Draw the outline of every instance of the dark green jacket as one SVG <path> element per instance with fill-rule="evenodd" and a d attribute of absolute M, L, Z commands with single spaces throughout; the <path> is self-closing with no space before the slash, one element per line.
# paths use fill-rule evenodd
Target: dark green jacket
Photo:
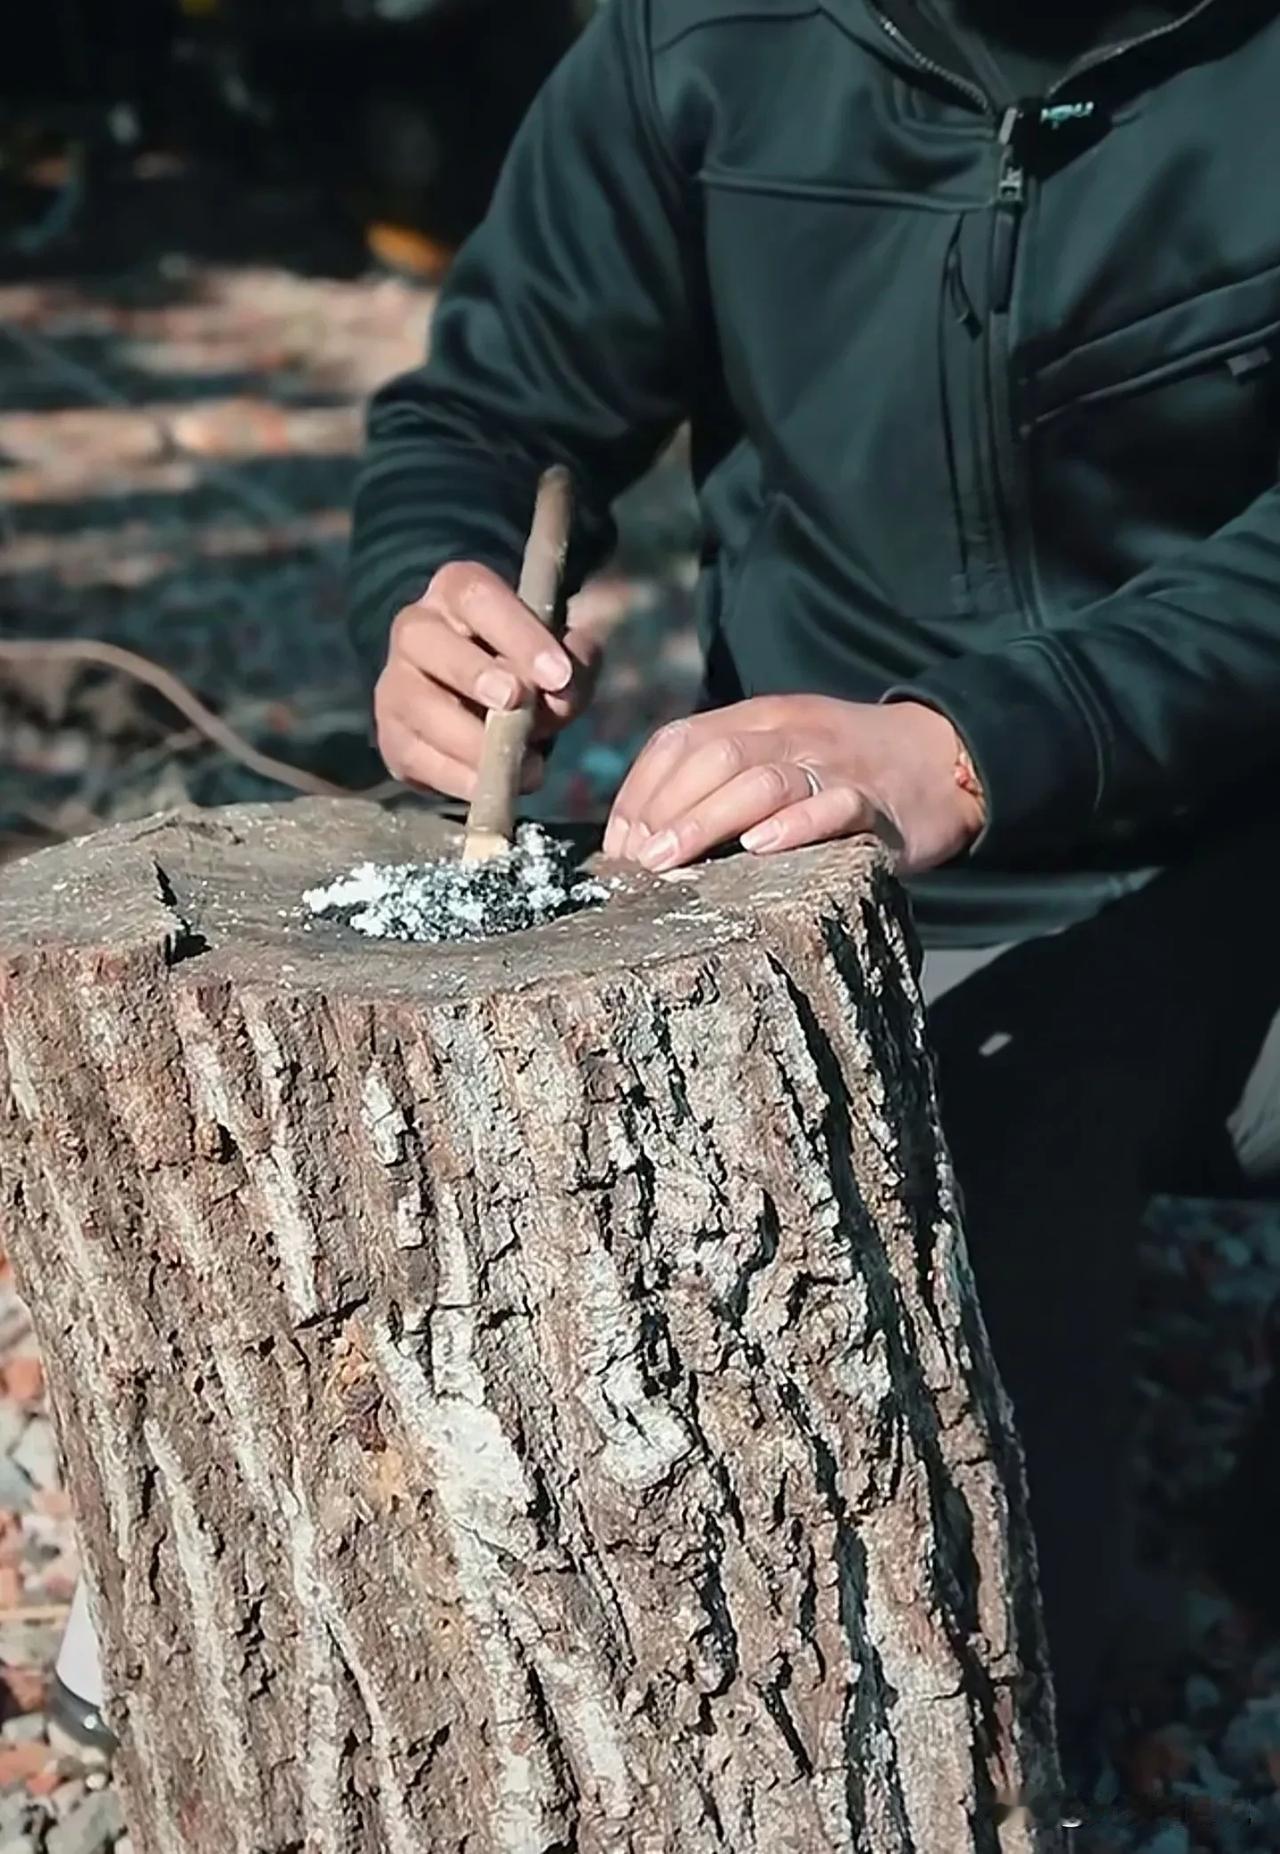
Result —
<path fill-rule="evenodd" d="M 382 662 L 389 619 L 447 558 L 473 558 L 515 575 L 539 467 L 552 457 L 572 465 L 583 507 L 577 572 L 600 562 L 611 544 L 610 503 L 688 415 L 707 537 L 701 608 L 712 701 L 785 690 L 873 700 L 906 692 L 944 709 L 966 737 L 989 793 L 991 826 L 971 858 L 919 887 L 927 938 L 985 940 L 1077 919 L 1193 844 L 1280 762 L 1280 24 L 1274 7 L 1210 0 L 1167 31 L 1078 72 L 1040 105 L 1009 114 L 960 76 L 964 62 L 907 1 L 610 0 L 544 92 L 514 149 L 488 219 L 460 258 L 435 321 L 432 360 L 376 397 L 356 511 L 353 626 L 372 670 Z"/>

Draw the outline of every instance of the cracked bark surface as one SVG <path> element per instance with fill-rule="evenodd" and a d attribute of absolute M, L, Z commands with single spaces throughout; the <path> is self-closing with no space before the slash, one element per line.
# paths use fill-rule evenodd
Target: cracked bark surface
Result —
<path fill-rule="evenodd" d="M 1054 1788 L 1051 1718 L 1018 1453 L 981 1326 L 938 1123 L 904 908 L 876 849 L 853 843 L 769 863 L 730 858 L 678 883 L 635 882 L 600 911 L 479 947 L 377 946 L 298 912 L 301 890 L 358 861 L 440 853 L 445 826 L 349 804 L 313 802 L 173 816 L 47 852 L 0 873 L 0 1172 L 5 1234 L 43 1342 L 123 1751 L 122 1776 L 136 1854 L 967 1854 L 1043 1854 L 1061 1842 L 1039 1802 Z"/>

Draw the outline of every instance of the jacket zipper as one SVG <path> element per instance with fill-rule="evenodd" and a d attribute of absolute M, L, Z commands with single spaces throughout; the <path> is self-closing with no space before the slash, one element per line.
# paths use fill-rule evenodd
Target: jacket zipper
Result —
<path fill-rule="evenodd" d="M 1027 204 L 1027 174 L 1018 148 L 1018 134 L 1027 114 L 1020 106 L 1005 110 L 998 131 L 999 157 L 990 251 L 989 313 L 987 322 L 986 397 L 997 511 L 1002 525 L 1009 578 L 1028 623 L 1044 624 L 1045 616 L 1040 599 L 1029 516 L 1012 368 L 1011 311 L 1019 241 Z"/>
<path fill-rule="evenodd" d="M 1077 61 L 1045 92 L 1046 100 L 1052 99 L 1081 77 L 1119 58 L 1179 32 L 1217 4 L 1219 0 L 1199 0 L 1185 12 L 1132 38 L 1097 48 Z M 870 9 L 882 30 L 915 65 L 960 91 L 989 118 L 997 114 L 990 98 L 978 84 L 933 60 L 920 50 L 890 16 L 873 0 Z"/>
<path fill-rule="evenodd" d="M 1028 117 L 1025 107 L 1014 106 L 999 113 L 984 89 L 922 53 L 896 23 L 871 0 L 871 9 L 885 34 L 916 66 L 960 92 L 997 126 L 998 159 L 990 255 L 985 380 L 993 471 L 1011 582 L 1029 620 L 1044 622 L 1020 456 L 1022 441 L 1016 419 L 1011 371 L 1012 342 L 1010 324 L 1019 240 L 1028 198 L 1027 174 L 1018 147 L 1018 132 Z M 1200 0 L 1186 12 L 1130 39 L 1100 48 L 1077 61 L 1044 93 L 1046 105 L 1086 74 L 1180 31 L 1215 5 L 1218 0 Z"/>
<path fill-rule="evenodd" d="M 962 92 L 969 100 L 974 102 L 982 113 L 989 116 L 993 113 L 990 99 L 978 85 L 930 59 L 916 47 L 890 17 L 873 4 L 872 9 L 879 24 L 888 37 L 920 68 Z"/>
<path fill-rule="evenodd" d="M 1016 149 L 1016 137 L 1025 112 L 1016 107 L 1007 110 L 1002 118 L 998 134 L 999 155 L 992 246 L 992 308 L 996 313 L 1005 314 L 1010 306 L 1018 241 L 1027 195 L 1026 173 Z"/>
<path fill-rule="evenodd" d="M 1120 57 L 1179 32 L 1217 4 L 1217 0 L 1200 0 L 1184 13 L 1127 40 L 1099 48 L 1076 62 L 1046 93 L 1046 100 L 1051 99 L 1080 77 Z"/>

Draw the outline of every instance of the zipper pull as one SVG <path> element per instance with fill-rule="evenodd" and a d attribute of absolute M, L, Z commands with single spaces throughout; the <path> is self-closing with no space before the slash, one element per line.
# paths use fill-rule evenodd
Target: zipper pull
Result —
<path fill-rule="evenodd" d="M 998 201 L 1004 205 L 1019 207 L 1024 203 L 1026 192 L 1026 174 L 1016 147 L 1020 131 L 1025 127 L 1026 113 L 1021 105 L 1007 109 L 1002 118 L 998 137 L 1001 154 L 997 191 Z"/>
<path fill-rule="evenodd" d="M 1026 113 L 1021 107 L 1006 109 L 999 130 L 1000 162 L 998 173 L 992 259 L 992 310 L 996 313 L 1006 313 L 1010 304 L 1021 214 L 1026 200 L 1026 173 L 1017 148 L 1018 135 L 1026 126 Z"/>

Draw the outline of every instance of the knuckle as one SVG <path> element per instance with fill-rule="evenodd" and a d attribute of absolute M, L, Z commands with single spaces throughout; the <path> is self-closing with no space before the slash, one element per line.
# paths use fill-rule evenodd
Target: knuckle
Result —
<path fill-rule="evenodd" d="M 745 750 L 741 738 L 735 734 L 720 736 L 708 749 L 711 768 L 727 780 L 743 770 L 746 760 Z"/>
<path fill-rule="evenodd" d="M 380 742 L 383 735 L 389 731 L 392 721 L 392 710 L 397 684 L 400 680 L 395 664 L 388 664 L 380 676 L 374 688 L 372 705 L 376 728 Z"/>
<path fill-rule="evenodd" d="M 407 633 L 419 629 L 432 621 L 432 615 L 423 605 L 411 605 L 401 609 L 393 619 L 390 629 L 390 639 L 392 652 L 401 646 Z"/>
<path fill-rule="evenodd" d="M 452 561 L 440 567 L 432 578 L 429 589 L 429 596 L 438 599 L 444 604 L 459 599 L 473 577 L 472 570 L 464 562 Z"/>
<path fill-rule="evenodd" d="M 790 800 L 792 793 L 791 780 L 785 768 L 775 763 L 761 767 L 758 777 L 761 798 L 775 806 L 780 806 Z"/>
<path fill-rule="evenodd" d="M 402 753 L 404 769 L 400 776 L 413 784 L 448 794 L 450 790 L 448 782 L 442 779 L 439 755 L 429 744 L 419 741 L 411 741 Z"/>
<path fill-rule="evenodd" d="M 849 813 L 861 813 L 869 809 L 867 798 L 860 788 L 848 780 L 834 780 L 824 786 L 824 796 L 829 796 L 832 804 Z"/>
<path fill-rule="evenodd" d="M 742 713 L 749 724 L 756 728 L 770 730 L 778 725 L 785 716 L 785 698 L 774 695 L 751 697 L 742 704 Z"/>
<path fill-rule="evenodd" d="M 682 750 L 690 738 L 691 730 L 689 720 L 682 718 L 667 723 L 660 729 L 655 737 L 653 745 L 668 753 Z"/>
<path fill-rule="evenodd" d="M 465 562 L 451 562 L 440 568 L 432 581 L 428 594 L 444 611 L 453 616 L 463 616 L 488 591 L 488 582 L 483 570 L 474 564 Z"/>
<path fill-rule="evenodd" d="M 379 754 L 389 773 L 396 779 L 402 779 L 406 776 L 405 757 L 403 750 L 403 738 L 397 730 L 379 725 L 377 732 L 377 742 Z"/>

